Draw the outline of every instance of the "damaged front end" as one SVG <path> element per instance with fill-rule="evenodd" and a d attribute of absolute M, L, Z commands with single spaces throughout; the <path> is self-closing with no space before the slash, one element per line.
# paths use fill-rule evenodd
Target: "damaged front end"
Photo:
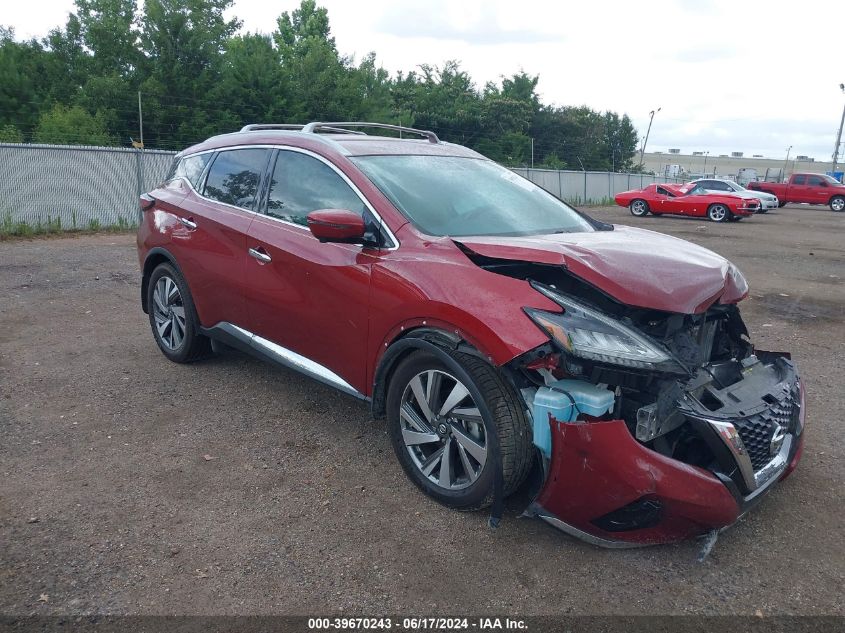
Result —
<path fill-rule="evenodd" d="M 735 522 L 773 484 L 790 473 L 800 457 L 803 439 L 804 395 L 799 376 L 788 354 L 754 350 L 736 304 L 713 304 L 698 314 L 682 314 L 623 305 L 558 267 L 510 263 L 499 265 L 486 261 L 497 272 L 523 277 L 562 308 L 559 313 L 525 309 L 535 324 L 547 333 L 552 341 L 513 360 L 507 368 L 533 418 L 535 440 L 542 465 L 543 481 L 528 512 L 572 534 L 605 547 L 669 542 L 721 529 Z"/>

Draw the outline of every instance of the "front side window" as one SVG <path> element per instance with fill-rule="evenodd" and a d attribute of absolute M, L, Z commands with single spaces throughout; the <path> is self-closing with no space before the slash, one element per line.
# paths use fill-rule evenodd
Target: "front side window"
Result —
<path fill-rule="evenodd" d="M 824 181 L 821 177 L 815 176 L 809 176 L 807 179 L 807 184 L 811 186 L 823 186 Z"/>
<path fill-rule="evenodd" d="M 297 152 L 281 150 L 278 154 L 272 175 L 266 211 L 267 215 L 303 226 L 307 226 L 306 217 L 310 212 L 321 209 L 345 209 L 363 215 L 365 207 L 361 199 L 341 177 L 330 167 L 316 158 Z"/>
<path fill-rule="evenodd" d="M 356 157 L 352 160 L 405 217 L 427 234 L 441 236 L 524 235 L 594 231 L 593 225 L 569 206 L 535 184 L 488 160 L 450 156 L 412 155 L 375 155 Z"/>
<path fill-rule="evenodd" d="M 268 149 L 240 149 L 221 151 L 216 157 L 210 168 L 203 192 L 205 197 L 227 204 L 247 209 L 253 208 L 261 176 L 269 153 Z"/>

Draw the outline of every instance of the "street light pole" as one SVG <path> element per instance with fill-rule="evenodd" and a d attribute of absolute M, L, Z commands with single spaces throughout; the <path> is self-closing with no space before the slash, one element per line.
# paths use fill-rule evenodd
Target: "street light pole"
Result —
<path fill-rule="evenodd" d="M 648 140 L 649 135 L 655 113 L 660 111 L 662 107 L 658 107 L 656 111 L 654 110 L 650 111 L 650 120 L 645 139 L 641 150 L 640 169 L 642 169 L 644 158 L 644 154 Z"/>
<path fill-rule="evenodd" d="M 843 129 L 843 124 L 845 124 L 845 105 L 843 105 L 843 110 L 839 128 L 837 136 L 836 144 L 834 150 L 833 157 L 832 172 L 836 172 L 838 158 L 839 156 L 839 150 Z M 840 83 L 840 88 L 844 94 L 845 92 L 845 84 Z"/>
<path fill-rule="evenodd" d="M 786 178 L 786 172 L 789 156 L 789 154 L 793 146 L 789 146 L 787 150 L 786 158 L 785 159 L 782 177 L 784 181 Z"/>

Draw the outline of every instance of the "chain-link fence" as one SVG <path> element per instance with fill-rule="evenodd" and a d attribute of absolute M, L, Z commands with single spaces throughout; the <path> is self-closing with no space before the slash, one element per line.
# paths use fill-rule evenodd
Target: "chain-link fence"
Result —
<path fill-rule="evenodd" d="M 613 204 L 613 197 L 620 192 L 642 188 L 652 183 L 684 182 L 675 178 L 642 174 L 633 174 L 606 172 L 568 171 L 525 168 L 513 168 L 514 172 L 530 180 L 556 196 L 573 204 Z"/>
<path fill-rule="evenodd" d="M 0 143 L 0 223 L 7 226 L 25 224 L 32 228 L 45 227 L 52 231 L 111 226 L 134 226 L 138 220 L 138 195 L 153 188 L 163 180 L 175 153 L 166 151 L 78 146 L 9 144 Z M 612 204 L 614 195 L 622 191 L 644 187 L 653 182 L 676 182 L 672 178 L 635 174 L 514 168 L 513 171 L 529 179 L 556 196 L 575 204 Z"/>
<path fill-rule="evenodd" d="M 173 152 L 80 146 L 0 144 L 0 222 L 6 225 L 25 224 L 33 228 L 48 227 L 52 230 L 67 230 L 109 226 L 132 226 L 138 224 L 138 194 L 153 188 L 163 180 L 172 161 Z"/>

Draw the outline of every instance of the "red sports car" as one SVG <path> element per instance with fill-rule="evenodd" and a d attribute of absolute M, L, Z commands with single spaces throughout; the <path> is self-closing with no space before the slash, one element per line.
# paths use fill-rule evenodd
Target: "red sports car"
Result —
<path fill-rule="evenodd" d="M 388 431 L 399 463 L 415 486 L 446 506 L 466 510 L 493 506 L 493 524 L 501 514 L 504 498 L 527 481 L 534 498 L 527 512 L 575 536 L 606 546 L 665 542 L 716 531 L 734 522 L 796 466 L 804 439 L 803 389 L 790 355 L 754 349 L 737 305 L 749 292 L 744 276 L 729 261 L 699 246 L 654 232 L 595 221 L 509 170 L 464 147 L 440 141 L 434 133 L 401 127 L 406 138 L 341 133 L 357 123 L 312 123 L 293 131 L 286 125 L 257 125 L 209 139 L 178 154 L 166 183 L 141 197 L 142 219 L 138 234 L 142 302 L 156 343 L 167 359 L 186 364 L 229 346 L 294 369 L 367 402 Z M 341 442 L 348 426 L 330 432 Z M 431 510 L 430 503 L 406 511 Z"/>
<path fill-rule="evenodd" d="M 736 221 L 744 217 L 751 216 L 761 208 L 761 202 L 757 198 L 744 198 L 734 195 L 708 192 L 702 185 L 686 186 L 674 186 L 667 184 L 652 184 L 642 189 L 623 192 L 615 196 L 616 203 L 629 208 L 633 216 L 642 217 L 650 213 L 657 214 L 672 214 L 696 217 L 706 217 L 715 222 Z"/>

